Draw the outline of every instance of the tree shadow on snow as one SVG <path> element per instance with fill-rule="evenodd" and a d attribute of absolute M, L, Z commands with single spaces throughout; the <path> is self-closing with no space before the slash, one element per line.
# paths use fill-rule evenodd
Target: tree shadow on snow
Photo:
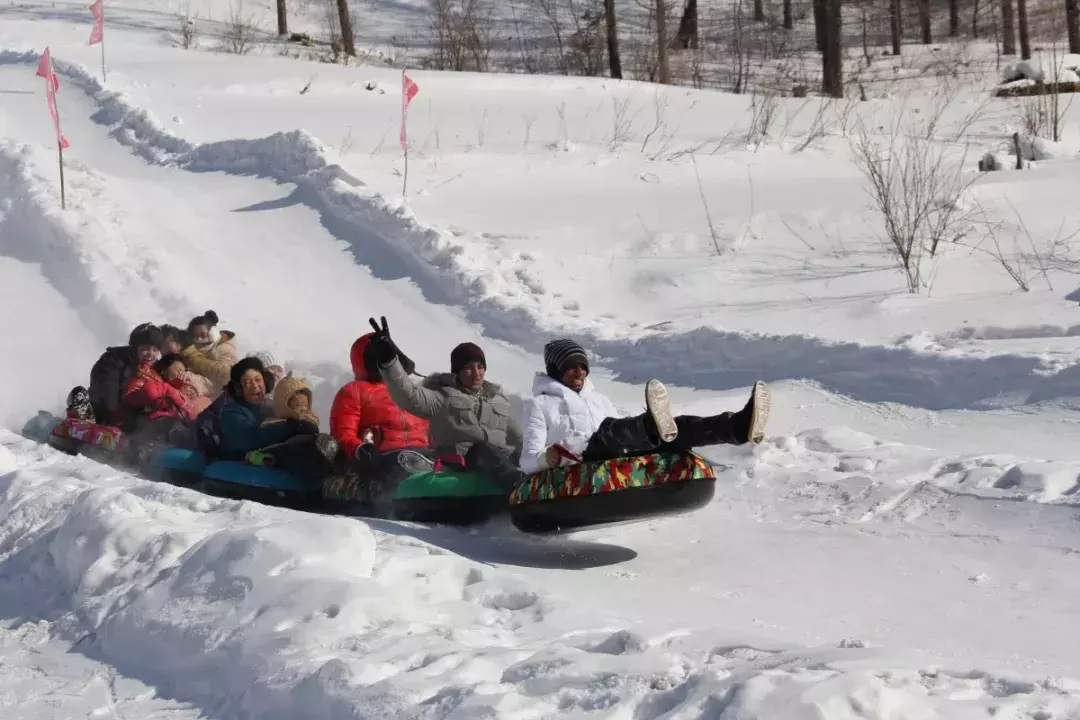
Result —
<path fill-rule="evenodd" d="M 563 536 L 546 536 L 529 535 L 516 530 L 506 518 L 499 518 L 471 528 L 416 525 L 387 520 L 360 518 L 374 529 L 391 535 L 411 537 L 441 548 L 467 559 L 489 565 L 508 565 L 541 569 L 584 570 L 626 562 L 637 557 L 636 551 L 621 546 Z"/>

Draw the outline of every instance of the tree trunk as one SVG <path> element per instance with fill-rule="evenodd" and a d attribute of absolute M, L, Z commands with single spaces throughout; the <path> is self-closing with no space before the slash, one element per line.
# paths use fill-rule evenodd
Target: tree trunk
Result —
<path fill-rule="evenodd" d="M 763 4 L 763 0 L 754 0 L 754 22 L 765 22 L 765 17 Z"/>
<path fill-rule="evenodd" d="M 980 0 L 974 0 L 972 10 L 972 37 L 977 38 L 979 33 L 978 18 L 979 14 Z"/>
<path fill-rule="evenodd" d="M 793 23 L 792 0 L 783 0 L 783 26 L 785 30 L 793 30 Z"/>
<path fill-rule="evenodd" d="M 699 43 L 698 17 L 697 0 L 686 0 L 683 13 L 677 34 L 677 41 L 680 47 L 684 49 L 698 49 Z"/>
<path fill-rule="evenodd" d="M 957 37 L 959 33 L 959 0 L 949 0 L 949 26 L 948 37 Z"/>
<path fill-rule="evenodd" d="M 1027 0 L 1016 0 L 1016 11 L 1019 33 L 1019 38 L 1021 50 L 1021 58 L 1026 60 L 1031 58 L 1031 52 L 1027 12 Z"/>
<path fill-rule="evenodd" d="M 615 0 L 605 0 L 605 13 L 607 44 L 610 76 L 615 79 L 622 79 L 621 60 L 619 46 L 615 6 Z"/>
<path fill-rule="evenodd" d="M 1002 55 L 1014 55 L 1016 54 L 1013 6 L 1012 0 L 1001 0 L 1002 32 Z"/>
<path fill-rule="evenodd" d="M 660 84 L 668 84 L 670 81 L 668 62 L 668 55 L 666 25 L 666 15 L 665 0 L 656 0 L 655 6 L 656 10 L 657 50 L 658 54 L 657 59 L 657 79 Z"/>
<path fill-rule="evenodd" d="M 823 63 L 823 93 L 836 98 L 843 98 L 842 46 L 841 41 L 841 0 L 821 0 L 824 35 L 824 49 L 822 53 Z"/>
<path fill-rule="evenodd" d="M 825 27 L 826 22 L 825 17 L 825 4 L 826 0 L 813 0 L 813 9 L 816 39 L 816 46 L 818 51 L 824 53 L 825 51 L 826 34 Z"/>
<path fill-rule="evenodd" d="M 917 0 L 917 5 L 921 34 L 922 43 L 927 45 L 932 43 L 932 36 L 931 17 L 929 0 Z"/>
<path fill-rule="evenodd" d="M 343 49 L 347 55 L 356 57 L 355 41 L 351 24 L 351 19 L 349 11 L 348 0 L 337 0 L 340 27 Z"/>
<path fill-rule="evenodd" d="M 277 14 L 278 36 L 288 36 L 286 4 L 286 0 L 277 0 Z"/>
<path fill-rule="evenodd" d="M 1069 52 L 1080 54 L 1080 0 L 1065 0 L 1066 8 L 1066 16 L 1069 46 Z"/>
<path fill-rule="evenodd" d="M 892 45 L 892 51 L 894 56 L 898 56 L 901 54 L 902 36 L 902 7 L 901 0 L 890 0 L 890 30 Z"/>

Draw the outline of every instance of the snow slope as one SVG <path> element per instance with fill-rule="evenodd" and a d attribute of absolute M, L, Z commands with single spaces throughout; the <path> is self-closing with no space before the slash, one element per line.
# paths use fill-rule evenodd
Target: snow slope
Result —
<path fill-rule="evenodd" d="M 147 482 L 4 432 L 0 436 L 0 613 L 7 627 L 0 661 L 19 669 L 40 651 L 48 680 L 17 672 L 0 705 L 34 714 L 29 688 L 74 687 L 95 673 L 119 680 L 135 714 L 223 718 L 468 717 L 792 718 L 1002 717 L 1070 718 L 1080 712 L 1080 662 L 1074 625 L 1078 562 L 1074 301 L 1066 301 L 1068 273 L 1052 276 L 1053 289 L 1013 295 L 986 264 L 951 256 L 954 288 L 910 299 L 892 274 L 862 274 L 859 252 L 836 252 L 834 274 L 762 279 L 750 270 L 802 241 L 770 243 L 769 212 L 859 226 L 861 183 L 849 163 L 822 161 L 841 147 L 833 137 L 800 154 L 780 142 L 696 158 L 709 206 L 733 245 L 709 262 L 693 165 L 605 144 L 612 91 L 650 98 L 648 87 L 568 80 L 416 74 L 423 94 L 413 107 L 412 138 L 430 138 L 410 164 L 410 191 L 403 201 L 393 152 L 395 75 L 371 69 L 322 68 L 311 92 L 298 96 L 311 67 L 273 58 L 228 58 L 164 49 L 134 26 L 114 31 L 108 87 L 99 85 L 84 30 L 44 5 L 24 4 L 0 19 L 0 303 L 16 311 L 4 322 L 0 416 L 15 430 L 40 407 L 55 411 L 101 350 L 145 319 L 180 323 L 212 306 L 238 335 L 242 353 L 266 347 L 317 382 L 317 408 L 325 418 L 331 394 L 347 377 L 347 346 L 380 313 L 423 372 L 441 368 L 452 345 L 470 339 L 486 348 L 492 378 L 525 395 L 543 342 L 557 330 L 571 331 L 595 348 L 597 383 L 628 411 L 640 407 L 641 383 L 653 374 L 674 380 L 679 410 L 704 415 L 739 405 L 755 376 L 777 381 L 775 417 L 762 447 L 707 449 L 721 477 L 716 501 L 697 514 L 537 541 L 497 525 L 470 531 L 316 516 L 230 501 Z M 1028 173 L 989 178 L 986 185 L 1050 228 L 1074 218 L 1061 182 L 1076 165 L 1065 157 Z M 61 73 L 69 210 L 60 212 L 53 143 L 35 64 L 47 41 Z M 710 116 L 740 121 L 743 99 L 679 91 L 673 144 L 696 145 Z M 505 117 L 555 108 L 568 103 L 566 138 L 551 115 L 533 127 L 527 148 Z M 482 142 L 470 126 L 487 108 L 505 118 Z M 331 147 L 344 125 L 363 152 Z M 423 98 L 440 104 L 437 125 L 424 125 Z M 71 691 L 76 708 L 107 702 Z M 815 294 L 792 303 L 793 284 Z M 630 240 L 632 224 L 656 228 Z"/>

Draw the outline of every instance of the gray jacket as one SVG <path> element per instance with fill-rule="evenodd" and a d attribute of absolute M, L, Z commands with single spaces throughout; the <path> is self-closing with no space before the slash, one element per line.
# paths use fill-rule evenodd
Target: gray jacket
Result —
<path fill-rule="evenodd" d="M 499 385 L 485 381 L 479 392 L 471 393 L 458 387 L 454 374 L 434 373 L 418 384 L 404 370 L 397 358 L 391 365 L 380 369 L 391 398 L 398 406 L 410 413 L 429 420 L 431 444 L 438 453 L 458 453 L 464 456 L 473 443 L 484 441 L 506 454 L 516 463 L 522 447 L 522 433 L 519 421 L 512 414 L 509 399 Z"/>

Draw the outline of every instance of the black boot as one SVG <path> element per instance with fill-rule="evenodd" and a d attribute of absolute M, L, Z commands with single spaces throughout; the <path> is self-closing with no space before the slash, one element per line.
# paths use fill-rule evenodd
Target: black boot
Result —
<path fill-rule="evenodd" d="M 771 404 L 771 396 L 765 383 L 757 382 L 754 387 L 751 397 L 745 406 L 738 413 L 726 412 L 710 417 L 680 416 L 676 418 L 679 428 L 679 434 L 677 440 L 669 445 L 671 449 L 683 451 L 698 447 L 722 444 L 740 445 L 749 442 L 760 443 L 764 436 L 764 431 Z"/>

